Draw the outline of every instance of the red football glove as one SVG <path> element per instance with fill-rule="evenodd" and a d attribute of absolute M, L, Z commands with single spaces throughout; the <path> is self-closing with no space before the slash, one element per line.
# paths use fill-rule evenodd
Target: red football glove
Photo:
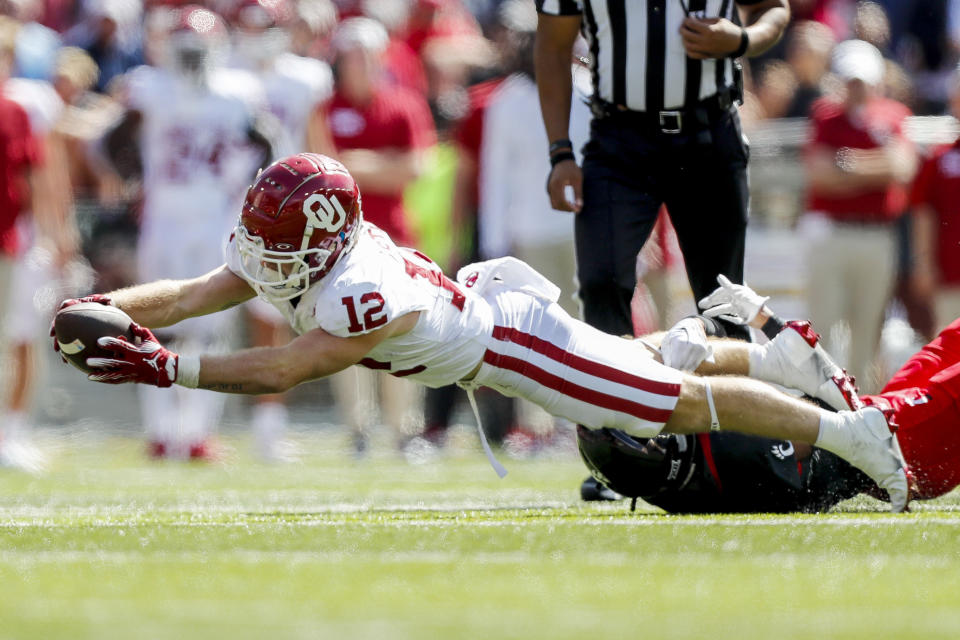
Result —
<path fill-rule="evenodd" d="M 131 323 L 131 331 L 135 337 L 140 339 L 140 344 L 135 344 L 124 338 L 103 337 L 98 340 L 99 345 L 115 352 L 115 358 L 87 358 L 87 366 L 99 370 L 89 374 L 87 379 L 112 384 L 133 382 L 169 388 L 177 378 L 179 356 L 160 345 L 157 339 L 150 330 L 135 323 Z"/>
<path fill-rule="evenodd" d="M 108 296 L 101 294 L 95 294 L 77 299 L 67 299 L 61 302 L 56 312 L 58 312 L 66 308 L 80 303 L 93 302 L 109 306 L 112 306 L 112 301 Z M 56 340 L 54 320 L 51 320 L 49 335 L 53 340 L 54 351 L 58 353 L 65 364 L 67 361 L 60 352 L 59 342 Z"/>

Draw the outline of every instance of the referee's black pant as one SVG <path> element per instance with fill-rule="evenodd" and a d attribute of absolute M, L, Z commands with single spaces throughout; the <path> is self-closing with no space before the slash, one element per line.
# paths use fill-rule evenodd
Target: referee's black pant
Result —
<path fill-rule="evenodd" d="M 684 122 L 682 132 L 674 134 L 663 132 L 659 124 L 636 112 L 612 113 L 593 119 L 590 139 L 583 150 L 583 209 L 574 219 L 579 292 L 587 324 L 616 335 L 632 334 L 630 303 L 635 285 L 635 259 L 651 233 L 661 204 L 665 203 L 677 233 L 690 284 L 697 300 L 716 288 L 716 276 L 722 273 L 737 283 L 742 283 L 749 198 L 747 167 L 749 153 L 735 108 L 719 110 L 698 122 Z M 738 327 L 730 333 L 741 338 L 744 330 Z"/>

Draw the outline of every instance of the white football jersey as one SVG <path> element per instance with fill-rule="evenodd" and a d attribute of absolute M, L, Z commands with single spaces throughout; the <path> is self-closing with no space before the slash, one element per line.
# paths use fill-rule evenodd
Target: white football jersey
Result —
<path fill-rule="evenodd" d="M 309 120 L 315 110 L 333 94 L 333 78 L 329 65 L 320 60 L 298 56 L 291 53 L 283 53 L 270 61 L 264 69 L 241 57 L 237 57 L 228 71 L 238 74 L 247 74 L 257 85 L 259 94 L 257 103 L 253 105 L 258 113 L 268 113 L 270 121 L 275 124 L 278 131 L 271 131 L 271 142 L 275 145 L 273 157 L 282 157 L 300 152 L 307 149 L 307 129 Z M 235 80 L 231 80 L 229 86 L 236 85 Z M 249 96 L 242 96 L 250 103 Z"/>
<path fill-rule="evenodd" d="M 418 323 L 410 332 L 384 340 L 361 361 L 362 365 L 412 379 L 431 387 L 442 386 L 460 381 L 481 362 L 493 327 L 492 313 L 488 304 L 471 291 L 462 287 L 445 276 L 437 265 L 424 255 L 412 249 L 397 247 L 387 235 L 371 223 L 363 223 L 356 244 L 323 279 L 310 287 L 295 306 L 288 301 L 273 303 L 284 315 L 299 335 L 318 328 L 337 336 L 346 337 L 368 333 L 410 312 L 421 311 Z M 228 267 L 242 278 L 236 243 L 231 241 L 226 253 Z"/>
<path fill-rule="evenodd" d="M 211 89 L 202 89 L 192 86 L 179 76 L 164 69 L 142 66 L 130 72 L 127 79 L 128 106 L 143 113 L 141 141 L 144 176 L 144 234 L 155 232 L 168 237 L 197 232 L 209 237 L 209 233 L 225 234 L 235 220 L 244 191 L 254 174 L 260 159 L 260 151 L 250 144 L 248 135 L 252 122 L 251 109 L 245 100 L 216 89 L 218 83 L 211 81 Z"/>
<path fill-rule="evenodd" d="M 307 124 L 314 110 L 332 95 L 333 87 L 332 72 L 327 64 L 319 60 L 286 53 L 279 56 L 274 60 L 272 68 L 260 74 L 269 111 L 281 123 L 287 138 L 294 147 L 288 153 L 297 153 L 307 148 L 306 141 Z M 288 154 L 279 152 L 275 156 L 279 157 Z"/>

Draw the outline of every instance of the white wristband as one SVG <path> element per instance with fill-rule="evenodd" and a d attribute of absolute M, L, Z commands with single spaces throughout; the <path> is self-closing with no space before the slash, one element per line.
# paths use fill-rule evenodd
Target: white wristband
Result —
<path fill-rule="evenodd" d="M 199 384 L 200 362 L 199 356 L 189 356 L 180 354 L 178 357 L 177 377 L 174 382 L 181 386 L 189 388 L 197 388 Z"/>

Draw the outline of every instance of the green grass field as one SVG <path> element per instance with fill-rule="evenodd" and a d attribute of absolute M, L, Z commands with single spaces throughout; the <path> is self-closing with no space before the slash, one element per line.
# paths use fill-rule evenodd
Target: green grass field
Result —
<path fill-rule="evenodd" d="M 499 481 L 479 452 L 460 453 L 427 465 L 410 465 L 385 451 L 366 461 L 354 461 L 317 436 L 303 437 L 304 459 L 296 465 L 264 466 L 245 458 L 242 439 L 227 463 L 210 466 L 146 463 L 139 455 L 139 442 L 128 438 L 71 438 L 61 446 L 48 475 L 31 477 L 0 470 L 0 637 L 7 638 L 712 638 L 960 638 L 960 493 L 896 516 L 876 511 L 881 505 L 868 499 L 846 503 L 840 512 L 819 516 L 668 516 L 651 509 L 630 514 L 625 503 L 586 506 L 575 491 L 585 471 L 577 459 L 506 461 L 511 475 Z"/>

